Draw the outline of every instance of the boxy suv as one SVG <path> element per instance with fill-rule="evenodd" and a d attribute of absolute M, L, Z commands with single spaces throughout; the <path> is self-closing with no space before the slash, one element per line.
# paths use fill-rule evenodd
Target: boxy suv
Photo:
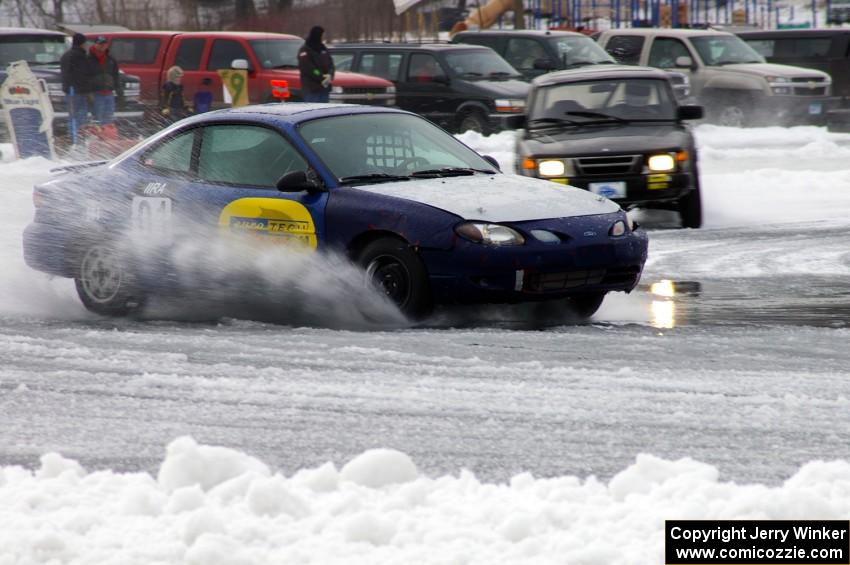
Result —
<path fill-rule="evenodd" d="M 710 121 L 726 126 L 825 124 L 827 113 L 836 101 L 831 95 L 831 80 L 829 75 L 820 71 L 785 65 L 771 64 L 734 34 L 710 30 L 658 29 L 624 29 L 603 31 L 598 39 L 601 46 L 622 63 L 677 70 L 689 74 L 692 94 L 705 108 Z"/>
<path fill-rule="evenodd" d="M 67 131 L 69 119 L 62 83 L 59 62 L 62 55 L 68 47 L 67 37 L 64 33 L 47 30 L 24 28 L 0 28 L 0 83 L 6 80 L 6 70 L 10 62 L 25 60 L 37 78 L 45 80 L 54 111 L 54 130 L 57 135 L 61 135 Z M 123 130 L 133 130 L 138 127 L 143 117 L 143 110 L 139 103 L 140 83 L 138 77 L 121 73 L 120 78 L 122 84 L 123 98 L 117 100 L 115 116 L 118 127 Z M 8 136 L 4 122 L 0 119 L 0 136 L 5 140 Z"/>
<path fill-rule="evenodd" d="M 183 86 L 189 99 L 199 89 L 203 79 L 212 79 L 213 107 L 223 106 L 223 91 L 217 70 L 233 68 L 236 61 L 247 64 L 249 100 L 253 103 L 273 102 L 271 80 L 280 79 L 287 80 L 293 101 L 300 100 L 300 76 L 297 64 L 297 52 L 305 41 L 297 36 L 271 33 L 211 31 L 207 32 L 154 32 L 123 31 L 100 34 L 108 39 L 111 53 L 125 71 L 139 76 L 142 82 L 141 99 L 149 107 L 157 107 L 166 73 L 171 66 L 178 65 L 184 70 Z M 394 87 L 390 82 L 374 77 L 338 71 L 333 82 L 329 101 L 365 104 L 384 105 L 395 105 Z"/>
<path fill-rule="evenodd" d="M 509 116 L 523 113 L 529 86 L 515 69 L 490 48 L 472 45 L 391 43 L 336 44 L 330 48 L 337 69 L 348 69 L 381 77 L 392 81 L 396 87 L 397 104 L 400 108 L 417 113 L 451 131 L 460 132 L 471 130 L 486 134 L 506 128 Z"/>

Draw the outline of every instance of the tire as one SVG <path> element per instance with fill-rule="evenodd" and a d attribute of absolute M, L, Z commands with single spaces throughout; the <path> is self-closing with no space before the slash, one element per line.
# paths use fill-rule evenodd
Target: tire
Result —
<path fill-rule="evenodd" d="M 78 295 L 83 304 L 89 311 L 106 316 L 125 316 L 141 308 L 143 301 L 139 293 L 134 290 L 131 276 L 120 253 L 111 245 L 103 243 L 94 243 L 85 248 L 80 254 L 77 266 L 77 275 L 74 280 Z"/>
<path fill-rule="evenodd" d="M 605 297 L 605 293 L 595 294 L 580 295 L 569 298 L 568 307 L 571 314 L 581 320 L 587 320 L 598 311 Z"/>
<path fill-rule="evenodd" d="M 750 96 L 741 92 L 740 94 L 727 94 L 721 97 L 714 111 L 715 115 L 713 120 L 717 125 L 729 127 L 739 127 L 737 128 L 749 127 L 753 122 L 753 116 L 754 108 Z"/>
<path fill-rule="evenodd" d="M 485 115 L 478 110 L 466 110 L 459 116 L 457 129 L 458 133 L 463 133 L 467 131 L 474 131 L 484 135 L 489 135 L 491 131 L 488 121 Z"/>
<path fill-rule="evenodd" d="M 432 299 L 426 269 L 420 258 L 406 242 L 395 238 L 384 237 L 369 243 L 360 254 L 358 262 L 365 269 L 367 282 L 383 293 L 407 316 L 413 319 L 423 318 L 433 310 Z"/>
<path fill-rule="evenodd" d="M 701 193 L 698 172 L 695 171 L 696 179 L 694 188 L 677 202 L 678 211 L 682 227 L 696 229 L 701 227 L 702 223 L 702 216 Z"/>

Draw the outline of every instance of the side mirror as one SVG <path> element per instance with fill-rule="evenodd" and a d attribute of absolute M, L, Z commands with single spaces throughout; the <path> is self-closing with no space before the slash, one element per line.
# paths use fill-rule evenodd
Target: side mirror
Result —
<path fill-rule="evenodd" d="M 704 112 L 703 107 L 698 105 L 684 105 L 678 107 L 677 114 L 677 120 L 695 120 L 703 118 Z"/>
<path fill-rule="evenodd" d="M 245 59 L 234 59 L 231 63 L 231 69 L 238 70 L 242 70 L 251 71 L 249 62 Z"/>
<path fill-rule="evenodd" d="M 482 155 L 483 159 L 485 160 L 493 166 L 496 170 L 501 172 L 501 169 L 497 160 L 493 157 L 489 155 Z"/>
<path fill-rule="evenodd" d="M 515 115 L 510 115 L 505 118 L 505 125 L 507 129 L 520 129 L 525 127 L 527 122 L 527 118 L 525 114 L 513 114 Z"/>
<path fill-rule="evenodd" d="M 293 171 L 284 175 L 277 181 L 276 188 L 281 192 L 299 192 L 306 191 L 311 193 L 323 191 L 323 186 L 313 174 L 309 175 L 304 171 Z"/>
<path fill-rule="evenodd" d="M 556 66 L 552 60 L 547 58 L 538 58 L 533 61 L 533 68 L 537 70 L 551 71 L 556 69 Z"/>
<path fill-rule="evenodd" d="M 692 58 L 688 56 L 680 56 L 675 59 L 675 66 L 678 68 L 687 68 L 691 69 L 695 68 Z"/>

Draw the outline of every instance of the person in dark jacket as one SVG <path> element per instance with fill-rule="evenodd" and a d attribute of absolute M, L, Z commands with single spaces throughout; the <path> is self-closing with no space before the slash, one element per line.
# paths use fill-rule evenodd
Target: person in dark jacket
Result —
<path fill-rule="evenodd" d="M 314 26 L 310 31 L 304 44 L 298 52 L 298 59 L 301 82 L 301 89 L 302 97 L 305 102 L 328 102 L 331 89 L 331 83 L 335 72 L 333 60 L 327 48 L 322 41 L 324 30 L 321 26 Z"/>
<path fill-rule="evenodd" d="M 72 39 L 72 47 L 63 54 L 60 61 L 62 88 L 65 95 L 71 121 L 71 132 L 72 142 L 76 143 L 76 134 L 88 121 L 88 99 L 90 91 L 90 81 L 88 60 L 84 46 L 86 42 L 86 38 L 83 34 L 75 33 Z"/>
<path fill-rule="evenodd" d="M 166 123 L 172 123 L 184 118 L 190 114 L 190 110 L 185 104 L 182 80 L 185 72 L 178 66 L 172 66 L 167 72 L 162 94 L 163 102 L 161 113 Z"/>
<path fill-rule="evenodd" d="M 118 64 L 108 51 L 107 40 L 104 36 L 99 36 L 89 51 L 90 84 L 93 95 L 93 114 L 96 122 L 102 126 L 114 123 L 114 117 L 116 97 L 123 97 L 119 76 L 119 68 Z"/>

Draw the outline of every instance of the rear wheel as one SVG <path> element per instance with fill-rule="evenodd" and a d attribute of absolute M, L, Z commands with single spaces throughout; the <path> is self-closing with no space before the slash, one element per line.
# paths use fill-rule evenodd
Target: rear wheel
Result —
<path fill-rule="evenodd" d="M 108 316 L 124 316 L 141 307 L 142 301 L 133 288 L 130 274 L 121 255 L 113 246 L 102 243 L 95 243 L 86 248 L 80 256 L 75 284 L 78 295 L 86 308 L 95 313 Z"/>
<path fill-rule="evenodd" d="M 386 237 L 374 241 L 365 247 L 359 257 L 359 263 L 366 269 L 366 281 L 384 294 L 406 315 L 414 319 L 426 316 L 432 309 L 431 294 L 425 267 L 418 255 L 410 247 L 406 242 L 397 239 Z"/>

